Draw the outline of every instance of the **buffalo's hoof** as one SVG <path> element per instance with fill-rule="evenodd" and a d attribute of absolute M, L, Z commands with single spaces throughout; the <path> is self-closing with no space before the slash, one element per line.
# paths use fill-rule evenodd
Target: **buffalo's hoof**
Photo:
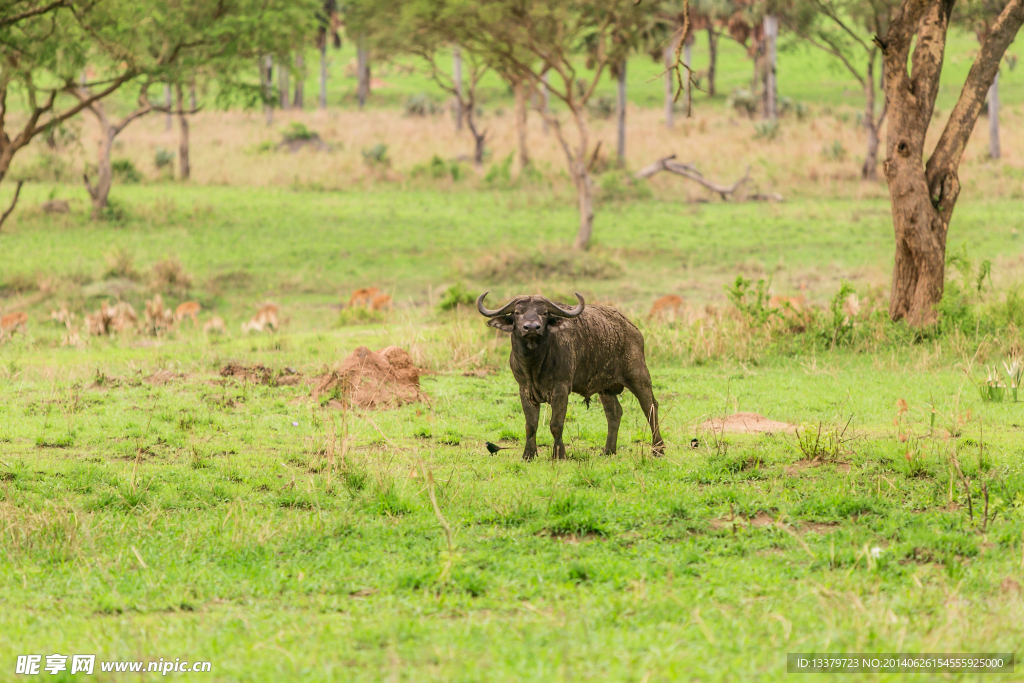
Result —
<path fill-rule="evenodd" d="M 534 459 L 537 455 L 536 451 L 525 451 L 522 456 L 523 460 L 528 462 Z"/>

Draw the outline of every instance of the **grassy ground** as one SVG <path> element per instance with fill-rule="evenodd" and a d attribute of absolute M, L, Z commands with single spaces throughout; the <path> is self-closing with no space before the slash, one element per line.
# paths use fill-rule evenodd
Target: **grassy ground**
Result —
<path fill-rule="evenodd" d="M 214 670 L 180 680 L 638 681 L 783 679 L 786 652 L 1018 652 L 1024 572 L 1024 416 L 1019 403 L 983 403 L 975 384 L 1020 341 L 1011 328 L 992 338 L 958 333 L 934 343 L 882 342 L 874 354 L 803 341 L 773 352 L 750 328 L 642 322 L 651 298 L 670 291 L 715 304 L 736 272 L 774 276 L 777 290 L 788 294 L 806 281 L 812 300 L 828 301 L 848 273 L 866 302 L 885 278 L 890 229 L 882 202 L 803 201 L 764 207 L 621 201 L 605 207 L 594 255 L 560 267 L 555 248 L 572 236 L 572 210 L 530 192 L 430 192 L 313 193 L 156 185 L 124 190 L 121 222 L 89 223 L 78 213 L 56 218 L 26 211 L 3 241 L 1 308 L 30 310 L 29 332 L 0 347 L 0 647 L 4 653 L 98 653 L 101 659 L 209 659 Z M 502 339 L 488 332 L 477 314 L 437 312 L 438 291 L 460 278 L 471 290 L 580 292 L 621 302 L 643 326 L 669 449 L 663 460 L 648 457 L 640 409 L 627 397 L 617 456 L 602 456 L 604 415 L 573 399 L 567 426 L 570 461 L 521 463 L 522 418 Z M 257 301 L 272 297 L 290 320 L 279 335 L 208 340 L 188 326 L 163 338 L 92 339 L 84 350 L 63 347 L 45 315 L 62 301 L 81 314 L 116 286 L 138 307 L 153 291 L 148 268 L 168 255 L 179 258 L 195 284 L 170 300 L 196 296 L 235 331 Z M 235 381 L 217 373 L 228 362 L 256 363 L 313 377 L 363 343 L 374 348 L 400 343 L 430 372 L 422 381 L 430 402 L 376 412 L 322 410 L 307 388 Z M 967 241 L 971 260 L 995 260 L 996 298 L 1006 296 L 1021 258 L 1017 204 L 995 199 L 958 206 L 950 242 Z M 698 424 L 737 411 L 754 411 L 842 439 L 834 450 L 790 435 L 716 437 Z M 385 324 L 337 326 L 339 304 L 353 287 L 374 284 L 395 293 L 398 309 Z M 712 334 L 724 351 L 698 362 L 673 346 Z M 110 278 L 107 256 L 118 246 L 130 255 L 139 279 Z M 49 195 L 55 188 L 26 187 L 26 206 Z M 513 447 L 489 457 L 484 439 Z M 526 250 L 527 261 L 494 261 Z"/>

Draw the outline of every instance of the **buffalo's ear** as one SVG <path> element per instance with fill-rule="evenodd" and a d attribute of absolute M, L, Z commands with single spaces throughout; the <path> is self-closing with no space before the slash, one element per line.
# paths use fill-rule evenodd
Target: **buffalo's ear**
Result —
<path fill-rule="evenodd" d="M 514 324 L 511 316 L 502 316 L 493 318 L 488 321 L 488 326 L 510 333 L 514 330 Z"/>
<path fill-rule="evenodd" d="M 556 317 L 550 317 L 547 323 L 548 332 L 557 332 L 566 328 L 572 319 Z"/>

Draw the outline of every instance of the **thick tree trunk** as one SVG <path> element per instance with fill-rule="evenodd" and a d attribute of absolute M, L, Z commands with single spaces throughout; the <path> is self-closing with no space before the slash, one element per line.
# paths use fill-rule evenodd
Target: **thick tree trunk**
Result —
<path fill-rule="evenodd" d="M 180 135 L 179 142 L 179 174 L 181 180 L 188 180 L 190 176 L 189 147 L 189 125 L 186 113 L 183 90 L 180 84 L 176 85 L 179 113 L 178 111 Z"/>
<path fill-rule="evenodd" d="M 320 48 L 320 63 L 319 86 L 319 108 L 326 111 L 327 105 L 327 39 L 325 38 L 323 44 Z"/>
<path fill-rule="evenodd" d="M 776 44 L 778 33 L 778 17 L 771 15 L 765 15 L 763 22 L 765 41 L 765 118 L 772 120 L 777 119 L 776 50 Z"/>
<path fill-rule="evenodd" d="M 358 102 L 360 110 L 364 108 L 366 100 L 370 93 L 370 73 L 368 53 L 366 49 L 362 46 L 362 40 L 360 40 L 360 46 L 357 52 L 357 73 L 358 81 L 357 92 Z"/>
<path fill-rule="evenodd" d="M 453 82 L 457 93 L 454 104 L 455 108 L 455 122 L 457 132 L 462 130 L 464 114 L 462 106 L 462 68 L 461 51 L 457 46 L 453 50 Z"/>
<path fill-rule="evenodd" d="M 989 89 L 987 94 L 989 127 L 989 155 L 991 159 L 1001 159 L 1001 152 L 999 130 L 999 73 L 997 72 Z"/>
<path fill-rule="evenodd" d="M 707 30 L 709 43 L 709 56 L 708 79 L 708 84 L 707 93 L 710 98 L 716 96 L 716 79 L 717 57 L 717 49 L 718 35 L 710 25 Z"/>
<path fill-rule="evenodd" d="M 171 113 L 172 103 L 172 90 L 170 84 L 165 84 L 164 89 L 164 95 L 165 107 L 167 110 L 165 121 L 165 130 L 169 131 L 172 130 L 173 124 L 173 117 Z"/>
<path fill-rule="evenodd" d="M 674 49 L 669 45 L 663 49 L 663 56 L 665 69 L 664 82 L 664 102 L 665 124 L 668 129 L 672 129 L 674 125 L 674 103 L 673 80 L 673 73 L 671 70 L 674 60 Z"/>
<path fill-rule="evenodd" d="M 298 110 L 303 110 L 304 106 L 304 82 L 305 78 L 304 65 L 304 54 L 300 51 L 296 56 L 295 62 L 297 71 L 294 92 L 293 107 Z"/>
<path fill-rule="evenodd" d="M 273 58 L 268 55 L 264 57 L 263 74 L 263 85 L 265 93 L 265 113 L 266 125 L 269 126 L 273 124 L 273 110 L 270 99 L 272 94 L 273 86 Z"/>
<path fill-rule="evenodd" d="M 290 101 L 289 97 L 290 91 L 289 75 L 287 70 L 283 66 L 279 68 L 279 75 L 278 80 L 280 107 L 282 111 L 287 111 L 290 106 Z"/>
<path fill-rule="evenodd" d="M 626 118 L 627 94 L 626 73 L 627 63 L 624 59 L 619 67 L 618 77 L 617 102 L 617 162 L 620 168 L 624 168 L 626 164 L 625 153 L 626 155 Z"/>
<path fill-rule="evenodd" d="M 518 146 L 520 169 L 525 169 L 531 164 L 530 160 L 527 142 L 527 133 L 528 113 L 527 104 L 529 97 L 528 93 L 529 91 L 526 81 L 520 80 L 513 85 L 515 99 L 515 117 Z"/>
<path fill-rule="evenodd" d="M 877 170 L 879 141 L 879 129 L 880 121 L 876 121 L 875 114 L 876 102 L 876 94 L 873 74 L 874 68 L 874 56 L 868 64 L 864 84 L 866 105 L 864 115 L 864 124 L 867 135 L 867 146 L 865 158 L 861 171 L 862 181 L 877 181 Z"/>

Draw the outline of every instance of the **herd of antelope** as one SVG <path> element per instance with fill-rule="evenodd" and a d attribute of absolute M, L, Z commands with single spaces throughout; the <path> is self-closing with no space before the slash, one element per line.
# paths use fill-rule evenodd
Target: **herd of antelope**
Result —
<path fill-rule="evenodd" d="M 161 295 L 157 294 L 145 302 L 144 317 L 141 321 L 130 303 L 122 301 L 114 303 L 104 301 L 94 313 L 86 314 L 84 331 L 75 324 L 75 315 L 64 306 L 51 312 L 51 320 L 65 327 L 67 331 L 62 343 L 66 346 L 84 346 L 81 331 L 93 336 L 107 336 L 128 331 L 143 332 L 155 336 L 166 332 L 190 320 L 195 328 L 199 327 L 202 307 L 197 301 L 187 301 L 172 309 L 165 304 Z M 256 313 L 241 325 L 241 333 L 277 332 L 280 327 L 280 308 L 272 303 L 264 303 L 256 306 Z M 392 304 L 392 298 L 375 287 L 356 290 L 350 298 L 348 306 L 376 311 L 390 311 Z M 25 334 L 29 317 L 24 311 L 18 311 L 0 317 L 0 343 L 18 332 Z M 223 319 L 212 315 L 201 327 L 206 336 L 226 334 L 227 328 Z"/>

